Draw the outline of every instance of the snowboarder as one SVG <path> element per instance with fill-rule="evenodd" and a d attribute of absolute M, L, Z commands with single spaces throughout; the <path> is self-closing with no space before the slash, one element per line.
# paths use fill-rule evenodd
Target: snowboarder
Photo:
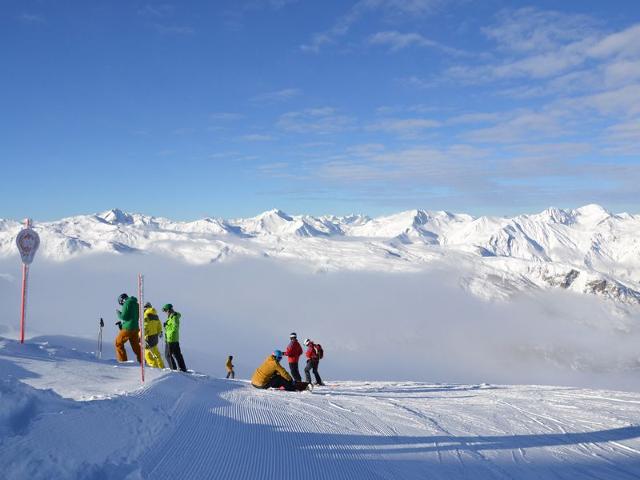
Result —
<path fill-rule="evenodd" d="M 175 371 L 178 367 L 182 372 L 186 372 L 187 370 L 180 348 L 179 341 L 179 331 L 181 314 L 175 311 L 172 304 L 165 304 L 162 309 L 167 315 L 167 319 L 164 324 L 165 330 L 165 357 L 171 369 Z"/>
<path fill-rule="evenodd" d="M 228 356 L 228 358 L 226 364 L 227 373 L 226 378 L 229 379 L 229 378 L 234 379 L 235 377 L 234 366 L 232 362 L 233 362 L 233 356 Z"/>
<path fill-rule="evenodd" d="M 284 355 L 288 356 L 289 369 L 293 378 L 297 382 L 301 382 L 301 375 L 300 375 L 298 362 L 300 357 L 304 353 L 301 346 L 297 339 L 297 335 L 294 331 L 290 335 L 290 342 L 286 349 Z"/>
<path fill-rule="evenodd" d="M 279 363 L 283 355 L 282 351 L 276 349 L 272 354 L 267 357 L 261 366 L 257 368 L 252 377 L 251 382 L 254 387 L 262 389 L 275 388 L 279 388 L 283 387 L 285 390 L 294 391 L 295 385 L 290 375 Z"/>
<path fill-rule="evenodd" d="M 164 363 L 158 349 L 159 338 L 162 334 L 162 326 L 156 310 L 149 301 L 144 306 L 144 324 L 145 346 L 145 357 L 148 367 L 164 369 Z"/>
<path fill-rule="evenodd" d="M 140 364 L 141 358 L 139 331 L 139 305 L 136 297 L 129 297 L 125 292 L 118 297 L 118 303 L 122 306 L 122 310 L 116 310 L 119 321 L 115 323 L 120 326 L 120 331 L 115 340 L 116 359 L 120 362 L 127 362 L 127 354 L 124 345 L 128 340 Z"/>
<path fill-rule="evenodd" d="M 319 375 L 318 371 L 319 359 L 320 359 L 318 351 L 319 350 L 316 346 L 310 339 L 305 339 L 304 344 L 307 348 L 305 355 L 307 359 L 305 370 L 305 375 L 307 383 L 311 383 L 311 378 L 310 371 L 312 370 L 314 374 L 316 380 L 315 384 L 320 386 L 324 385 Z M 319 346 L 321 352 L 321 347 Z"/>

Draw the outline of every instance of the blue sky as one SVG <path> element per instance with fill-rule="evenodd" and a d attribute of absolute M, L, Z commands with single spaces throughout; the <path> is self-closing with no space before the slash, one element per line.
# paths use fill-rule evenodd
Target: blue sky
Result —
<path fill-rule="evenodd" d="M 595 202 L 615 211 L 640 212 L 640 1 L 535 2 L 448 0 L 228 0 L 184 2 L 7 0 L 0 12 L 0 159 L 2 166 L 0 217 L 50 219 L 114 208 L 179 218 L 249 216 L 276 207 L 291 213 L 382 214 L 413 208 L 440 209 L 478 214 L 509 214 L 542 210 L 549 206 L 572 207 Z"/>

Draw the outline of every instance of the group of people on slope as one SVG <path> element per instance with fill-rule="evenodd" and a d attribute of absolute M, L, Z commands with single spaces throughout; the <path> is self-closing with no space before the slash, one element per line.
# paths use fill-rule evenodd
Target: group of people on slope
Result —
<path fill-rule="evenodd" d="M 144 313 L 143 318 L 145 349 L 144 355 L 148 367 L 164 368 L 164 363 L 158 348 L 159 339 L 163 334 L 164 326 L 165 346 L 165 357 L 169 366 L 173 370 L 187 371 L 184 359 L 181 352 L 179 341 L 179 334 L 181 313 L 175 311 L 172 304 L 165 304 L 161 310 L 167 314 L 167 320 L 162 324 L 155 309 L 149 301 L 144 306 Z M 127 353 L 125 349 L 125 343 L 129 342 L 131 347 L 135 354 L 139 363 L 141 362 L 139 319 L 139 306 L 137 298 L 123 293 L 118 297 L 118 303 L 122 306 L 122 310 L 117 310 L 118 324 L 120 330 L 115 340 L 116 359 L 121 362 L 127 362 Z"/>
<path fill-rule="evenodd" d="M 272 388 L 282 388 L 286 390 L 299 390 L 298 386 L 302 383 L 298 362 L 303 353 L 302 347 L 298 341 L 296 332 L 290 333 L 290 342 L 284 352 L 277 349 L 265 359 L 261 366 L 257 368 L 252 377 L 251 382 L 254 387 L 263 389 Z M 305 381 L 304 386 L 311 384 L 311 372 L 313 372 L 316 381 L 315 385 L 324 385 L 320 377 L 318 370 L 319 362 L 323 357 L 324 353 L 321 345 L 315 343 L 309 339 L 305 339 L 304 344 L 308 349 L 304 353 L 307 359 L 307 362 L 304 370 L 305 374 Z M 279 364 L 283 356 L 287 356 L 291 375 Z"/>

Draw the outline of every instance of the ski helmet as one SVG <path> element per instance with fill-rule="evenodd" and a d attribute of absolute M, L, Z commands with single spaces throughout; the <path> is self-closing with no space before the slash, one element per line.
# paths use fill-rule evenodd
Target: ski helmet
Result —
<path fill-rule="evenodd" d="M 293 331 L 290 335 L 290 338 L 293 339 L 297 339 L 297 334 L 294 332 Z"/>
<path fill-rule="evenodd" d="M 152 308 L 152 304 L 150 302 L 146 302 L 144 306 L 145 309 Z"/>
<path fill-rule="evenodd" d="M 275 351 L 274 349 L 273 355 L 278 361 L 282 358 L 283 354 L 284 353 L 280 350 L 276 349 Z"/>
<path fill-rule="evenodd" d="M 162 308 L 163 311 L 166 312 L 170 310 L 173 310 L 173 305 L 169 303 L 167 304 L 165 304 Z"/>
<path fill-rule="evenodd" d="M 118 299 L 118 303 L 121 305 L 123 305 L 126 299 L 128 299 L 128 295 L 126 293 L 122 293 L 119 297 Z"/>
<path fill-rule="evenodd" d="M 306 340 L 305 338 L 304 345 L 307 346 L 311 343 L 311 340 L 307 338 Z"/>

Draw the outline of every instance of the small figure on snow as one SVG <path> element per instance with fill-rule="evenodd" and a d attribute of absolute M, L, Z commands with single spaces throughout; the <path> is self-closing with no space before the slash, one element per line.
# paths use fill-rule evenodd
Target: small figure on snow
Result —
<path fill-rule="evenodd" d="M 301 382 L 301 377 L 298 364 L 300 356 L 303 354 L 303 350 L 300 344 L 297 339 L 297 335 L 294 331 L 290 335 L 290 342 L 285 351 L 284 355 L 288 357 L 289 369 L 293 378 L 297 382 Z"/>
<path fill-rule="evenodd" d="M 320 344 L 316 344 L 309 339 L 305 339 L 304 344 L 307 348 L 305 355 L 307 359 L 305 370 L 306 381 L 311 384 L 311 378 L 310 371 L 313 371 L 316 381 L 315 385 L 324 385 L 318 372 L 319 361 L 323 356 L 323 350 Z"/>
<path fill-rule="evenodd" d="M 162 334 L 162 326 L 156 310 L 149 301 L 144 306 L 144 320 L 145 354 L 146 363 L 150 367 L 164 369 L 164 364 L 161 355 L 158 349 L 159 338 Z"/>
<path fill-rule="evenodd" d="M 233 356 L 229 355 L 225 365 L 227 370 L 227 373 L 226 378 L 229 379 L 229 378 L 234 379 L 235 377 L 234 366 L 232 362 L 233 362 Z"/>
<path fill-rule="evenodd" d="M 115 323 L 119 326 L 120 330 L 115 340 L 116 359 L 120 362 L 127 362 L 127 354 L 124 345 L 127 341 L 130 343 L 131 347 L 135 354 L 139 363 L 141 362 L 141 358 L 139 330 L 139 305 L 136 297 L 129 297 L 125 292 L 118 297 L 118 303 L 122 306 L 122 310 L 116 310 L 119 321 Z"/>
<path fill-rule="evenodd" d="M 162 309 L 167 315 L 167 319 L 164 324 L 165 330 L 165 355 L 167 362 L 172 370 L 181 369 L 179 370 L 186 373 L 187 369 L 180 349 L 179 340 L 179 333 L 181 313 L 174 311 L 172 304 L 165 304 Z"/>
<path fill-rule="evenodd" d="M 275 388 L 279 388 L 283 387 L 286 390 L 292 391 L 296 389 L 293 380 L 287 371 L 279 363 L 283 355 L 282 351 L 276 349 L 272 355 L 268 356 L 260 367 L 257 368 L 252 377 L 251 382 L 254 387 L 262 389 Z"/>

